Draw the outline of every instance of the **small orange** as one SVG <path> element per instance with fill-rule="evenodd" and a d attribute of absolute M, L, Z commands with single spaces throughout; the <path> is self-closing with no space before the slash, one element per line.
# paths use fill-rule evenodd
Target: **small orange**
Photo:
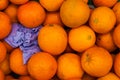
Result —
<path fill-rule="evenodd" d="M 96 78 L 87 74 L 88 73 L 85 73 L 82 78 L 82 80 L 96 80 Z"/>
<path fill-rule="evenodd" d="M 2 71 L 1 69 L 0 72 L 0 80 L 5 80 L 5 76 L 3 72 Z"/>
<path fill-rule="evenodd" d="M 44 25 L 49 24 L 57 24 L 63 26 L 63 24 L 61 20 L 59 12 L 48 12 L 46 15 L 46 17 L 44 23 L 43 22 Z"/>
<path fill-rule="evenodd" d="M 34 80 L 29 76 L 21 76 L 20 75 L 19 80 Z"/>
<path fill-rule="evenodd" d="M 82 52 L 87 49 L 91 47 L 95 44 L 96 38 L 95 34 L 91 28 L 85 25 L 75 28 L 71 29 L 69 33 L 69 38 L 68 36 L 69 40 L 69 43 L 71 48 L 76 51 L 81 52 Z"/>
<path fill-rule="evenodd" d="M 119 37 L 120 31 L 120 24 L 116 26 L 113 32 L 113 38 L 114 42 L 116 45 L 116 46 L 120 48 L 120 35 Z"/>
<path fill-rule="evenodd" d="M 117 20 L 117 24 L 120 24 L 120 2 L 117 2 L 113 8 L 113 10 L 116 16 Z"/>
<path fill-rule="evenodd" d="M 22 52 L 19 48 L 15 48 L 17 49 L 14 49 L 10 55 L 10 69 L 17 74 L 22 75 L 27 75 L 28 74 L 27 69 L 27 68 L 26 64 L 23 64 L 23 61 Z"/>
<path fill-rule="evenodd" d="M 0 41 L 0 63 L 4 60 L 6 56 L 7 50 L 3 43 Z"/>
<path fill-rule="evenodd" d="M 29 1 L 30 0 L 10 0 L 10 2 L 14 3 L 12 4 L 17 4 L 18 5 L 23 4 Z"/>
<path fill-rule="evenodd" d="M 9 58 L 9 54 L 8 53 L 5 59 L 3 59 L 5 60 L 0 63 L 0 69 L 5 73 L 3 74 L 8 74 L 12 71 L 10 69 Z"/>
<path fill-rule="evenodd" d="M 120 53 L 119 53 L 115 56 L 114 65 L 114 71 L 120 78 Z"/>
<path fill-rule="evenodd" d="M 107 50 L 101 47 L 93 46 L 95 47 L 92 47 L 88 49 L 82 54 L 81 58 L 81 62 L 83 70 L 88 74 L 95 77 L 100 77 L 104 76 L 111 70 L 113 62 L 112 56 L 110 54 Z"/>
<path fill-rule="evenodd" d="M 0 0 L 0 10 L 5 10 L 3 9 L 7 8 L 8 4 L 9 4 L 9 0 Z"/>
<path fill-rule="evenodd" d="M 101 6 L 111 7 L 115 5 L 114 4 L 119 0 L 93 0 L 94 5 L 98 7 Z"/>
<path fill-rule="evenodd" d="M 102 7 L 95 8 L 92 12 L 91 16 L 90 17 L 89 24 L 94 31 L 98 33 L 106 33 L 112 30 L 115 25 L 116 21 L 116 17 L 114 13 L 110 8 L 102 6 Z M 102 14 L 103 13 L 105 14 Z"/>
<path fill-rule="evenodd" d="M 120 78 L 115 74 L 111 72 L 108 73 L 108 74 L 104 76 L 97 79 L 98 80 L 120 80 Z"/>
<path fill-rule="evenodd" d="M 50 53 L 43 52 L 39 52 L 37 53 L 32 55 L 32 56 L 28 62 L 27 68 L 28 68 L 29 73 L 34 79 L 39 80 L 49 80 L 55 75 L 57 68 L 57 63 L 54 57 L 49 54 Z"/>
<path fill-rule="evenodd" d="M 113 39 L 112 34 L 111 32 L 103 34 L 98 34 L 96 44 L 97 42 L 97 45 L 104 48 L 110 52 L 114 51 L 117 47 L 116 46 L 114 43 Z"/>
<path fill-rule="evenodd" d="M 9 16 L 3 12 L 0 11 L 0 39 L 3 39 L 8 36 L 11 31 L 11 22 Z"/>
<path fill-rule="evenodd" d="M 38 2 L 34 1 L 30 1 L 27 3 L 22 5 L 18 8 L 18 12 L 17 17 L 18 15 L 18 21 L 19 19 L 20 23 L 24 25 L 25 27 L 32 28 L 36 27 L 42 24 L 45 18 L 46 14 L 44 9 L 43 8 Z"/>
<path fill-rule="evenodd" d="M 60 9 L 60 16 L 63 23 L 68 27 L 69 27 L 73 28 L 78 27 L 86 23 L 88 20 L 90 14 L 90 10 L 88 5 L 84 2 L 80 0 L 65 0 L 62 5 Z"/>
<path fill-rule="evenodd" d="M 58 1 L 54 0 L 39 0 L 40 4 L 48 11 L 55 11 L 59 10 L 60 7 L 64 0 L 56 0 Z"/>
<path fill-rule="evenodd" d="M 6 75 L 5 78 L 5 80 L 16 80 L 10 75 Z"/>
<path fill-rule="evenodd" d="M 16 22 L 17 22 L 17 11 L 18 7 L 16 5 L 12 4 L 10 4 L 4 11 L 10 18 L 13 23 Z"/>
<path fill-rule="evenodd" d="M 57 73 L 58 77 L 62 80 L 73 80 L 79 78 L 80 79 L 83 75 L 84 72 L 82 68 L 81 67 L 81 63 L 80 56 L 77 55 L 73 53 L 65 53 L 59 57 L 58 60 L 58 68 Z"/>
<path fill-rule="evenodd" d="M 40 47 L 43 51 L 47 52 L 53 55 L 58 55 L 62 53 L 66 48 L 67 44 L 67 34 L 63 28 L 62 26 L 55 24 L 48 24 L 46 25 L 40 29 L 38 36 L 38 43 Z"/>

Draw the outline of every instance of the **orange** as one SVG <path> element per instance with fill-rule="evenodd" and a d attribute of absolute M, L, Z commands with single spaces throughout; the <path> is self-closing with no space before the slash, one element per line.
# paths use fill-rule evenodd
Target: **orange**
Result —
<path fill-rule="evenodd" d="M 96 80 L 96 78 L 85 73 L 82 78 L 82 80 Z"/>
<path fill-rule="evenodd" d="M 113 62 L 112 56 L 110 54 L 107 50 L 101 47 L 93 46 L 95 47 L 92 47 L 88 49 L 82 54 L 81 58 L 81 62 L 83 70 L 88 74 L 95 77 L 100 77 L 104 76 L 111 70 Z"/>
<path fill-rule="evenodd" d="M 96 44 L 97 42 L 97 45 L 104 48 L 110 52 L 114 51 L 117 47 L 116 46 L 114 43 L 113 39 L 112 34 L 111 32 L 103 34 L 98 34 Z"/>
<path fill-rule="evenodd" d="M 108 73 L 108 74 L 104 76 L 97 79 L 98 80 L 112 80 L 110 79 L 115 80 L 120 80 L 120 78 L 113 73 L 111 72 Z"/>
<path fill-rule="evenodd" d="M 49 24 L 57 24 L 63 26 L 63 24 L 61 20 L 59 12 L 48 12 L 46 15 L 46 17 L 44 23 L 43 22 L 44 25 Z"/>
<path fill-rule="evenodd" d="M 120 24 L 120 2 L 117 2 L 113 8 L 113 10 L 116 16 L 117 20 L 117 24 Z"/>
<path fill-rule="evenodd" d="M 40 47 L 43 51 L 47 52 L 53 55 L 58 55 L 62 53 L 66 48 L 67 44 L 67 34 L 63 28 L 62 27 L 62 26 L 55 24 L 48 24 L 46 25 L 40 29 L 38 36 L 38 43 Z"/>
<path fill-rule="evenodd" d="M 8 15 L 0 11 L 0 39 L 3 39 L 8 36 L 11 31 L 11 23 L 10 19 Z"/>
<path fill-rule="evenodd" d="M 3 74 L 8 74 L 12 71 L 10 69 L 9 58 L 9 54 L 8 53 L 5 59 L 3 59 L 5 60 L 0 63 L 0 69 L 5 73 Z"/>
<path fill-rule="evenodd" d="M 73 53 L 66 53 L 62 55 L 58 58 L 58 68 L 57 73 L 58 77 L 62 80 L 69 80 L 80 79 L 83 75 L 84 72 L 82 68 L 81 67 L 81 63 L 80 56 L 77 55 Z"/>
<path fill-rule="evenodd" d="M 81 26 L 77 28 L 71 29 L 69 33 L 69 43 L 71 48 L 76 51 L 81 52 L 82 52 L 87 49 L 91 47 L 95 44 L 96 38 L 95 34 L 92 29 L 85 25 L 84 25 L 82 26 Z"/>
<path fill-rule="evenodd" d="M 3 43 L 0 41 L 0 63 L 4 60 L 6 56 L 7 50 Z"/>
<path fill-rule="evenodd" d="M 114 42 L 116 45 L 116 46 L 120 48 L 120 39 L 119 34 L 120 28 L 120 24 L 116 26 L 113 32 L 113 38 Z"/>
<path fill-rule="evenodd" d="M 34 79 L 39 80 L 49 80 L 55 75 L 57 68 L 57 63 L 54 57 L 49 54 L 50 53 L 42 52 L 38 52 L 40 53 L 33 54 L 33 55 L 28 62 L 28 65 L 27 65 L 29 73 Z"/>
<path fill-rule="evenodd" d="M 14 3 L 12 4 L 17 4 L 18 5 L 23 4 L 29 1 L 30 0 L 10 0 L 10 2 Z"/>
<path fill-rule="evenodd" d="M 14 49 L 10 55 L 10 69 L 17 74 L 22 75 L 27 75 L 28 74 L 27 69 L 27 68 L 26 64 L 23 64 L 23 61 L 22 52 L 19 48 L 15 48 L 17 49 Z"/>
<path fill-rule="evenodd" d="M 5 76 L 3 72 L 2 71 L 1 69 L 0 72 L 0 80 L 5 80 Z"/>
<path fill-rule="evenodd" d="M 10 4 L 4 11 L 10 18 L 13 23 L 17 22 L 17 11 L 18 7 L 16 5 L 12 4 Z"/>
<path fill-rule="evenodd" d="M 40 4 L 48 11 L 55 11 L 59 10 L 59 9 L 62 4 L 64 0 L 56 0 L 58 1 L 54 0 L 39 0 Z"/>
<path fill-rule="evenodd" d="M 119 53 L 115 56 L 114 65 L 114 71 L 120 78 L 120 53 Z"/>
<path fill-rule="evenodd" d="M 116 22 L 116 17 L 114 13 L 110 8 L 106 7 L 102 7 L 104 6 L 96 8 L 92 11 L 92 13 L 90 17 L 89 24 L 94 31 L 98 33 L 106 33 L 112 30 Z M 102 14 L 103 13 L 105 14 Z"/>
<path fill-rule="evenodd" d="M 6 48 L 8 53 L 10 53 L 14 48 L 8 44 L 4 39 L 2 42 Z"/>
<path fill-rule="evenodd" d="M 19 80 L 34 80 L 29 76 L 21 76 L 20 75 Z"/>
<path fill-rule="evenodd" d="M 62 22 L 67 26 L 73 28 L 78 27 L 86 23 L 88 20 L 90 14 L 90 10 L 88 5 L 84 2 L 80 0 L 65 0 L 62 5 L 60 9 L 60 14 Z"/>
<path fill-rule="evenodd" d="M 101 6 L 111 7 L 115 5 L 114 4 L 119 0 L 93 0 L 94 5 L 98 7 Z"/>
<path fill-rule="evenodd" d="M 5 78 L 5 80 L 16 80 L 10 75 L 6 75 Z"/>
<path fill-rule="evenodd" d="M 9 4 L 9 0 L 0 0 L 0 10 L 5 10 L 3 9 L 7 8 L 8 4 Z"/>
<path fill-rule="evenodd" d="M 25 27 L 32 28 L 36 27 L 42 24 L 45 18 L 46 14 L 44 9 L 43 8 L 38 2 L 34 1 L 30 1 L 27 3 L 22 5 L 18 8 L 18 12 L 17 17 L 18 15 L 18 21 L 19 19 L 20 23 L 24 25 Z"/>

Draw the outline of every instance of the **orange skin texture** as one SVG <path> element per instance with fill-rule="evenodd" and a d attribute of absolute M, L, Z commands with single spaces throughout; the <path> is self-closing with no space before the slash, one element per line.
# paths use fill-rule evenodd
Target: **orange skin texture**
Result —
<path fill-rule="evenodd" d="M 110 32 L 108 33 L 102 34 L 98 34 L 96 44 L 99 46 L 104 48 L 110 52 L 115 51 L 113 50 L 117 49 L 116 45 L 115 45 L 113 40 L 112 33 Z"/>
<path fill-rule="evenodd" d="M 28 74 L 27 70 L 27 66 L 24 64 L 23 63 L 22 51 L 18 48 L 14 49 L 10 55 L 10 69 L 17 74 L 22 75 L 27 75 Z"/>
<path fill-rule="evenodd" d="M 111 72 L 108 73 L 108 74 L 104 76 L 97 79 L 98 80 L 112 80 L 110 79 L 115 80 L 120 80 L 120 78 L 115 74 Z"/>
<path fill-rule="evenodd" d="M 116 22 L 116 17 L 114 13 L 110 8 L 106 7 L 97 7 L 99 8 L 95 8 L 92 13 L 90 17 L 89 24 L 90 26 L 95 32 L 100 33 L 106 33 L 112 30 L 113 29 Z M 100 14 L 103 13 L 105 14 Z"/>
<path fill-rule="evenodd" d="M 16 5 L 12 4 L 10 4 L 4 11 L 10 18 L 12 22 L 15 22 L 13 23 L 17 22 L 17 11 L 18 7 Z"/>
<path fill-rule="evenodd" d="M 57 63 L 54 57 L 49 54 L 50 53 L 43 52 L 39 52 L 37 53 L 32 55 L 32 56 L 28 62 L 27 68 L 28 68 L 29 73 L 34 79 L 39 80 L 49 80 L 55 75 L 57 68 Z"/>
<path fill-rule="evenodd" d="M 10 2 L 12 2 L 14 4 L 21 5 L 19 4 L 24 4 L 30 0 L 10 0 Z"/>
<path fill-rule="evenodd" d="M 117 2 L 113 8 L 113 10 L 116 16 L 117 20 L 117 24 L 120 24 L 120 2 Z"/>
<path fill-rule="evenodd" d="M 114 65 L 114 71 L 117 75 L 118 76 L 120 77 L 120 66 L 119 68 L 120 64 L 119 60 L 120 58 L 120 53 L 119 53 L 115 56 Z"/>
<path fill-rule="evenodd" d="M 89 27 L 85 25 L 84 25 L 82 26 L 81 26 L 77 28 L 71 29 L 69 33 L 69 38 L 68 36 L 69 40 L 68 38 L 70 46 L 73 50 L 74 50 L 78 52 L 82 52 L 87 49 L 91 47 L 95 44 L 96 38 L 94 31 Z"/>
<path fill-rule="evenodd" d="M 94 5 L 98 7 L 101 6 L 111 7 L 115 5 L 115 2 L 116 4 L 118 0 L 93 0 Z"/>
<path fill-rule="evenodd" d="M 2 71 L 1 69 L 0 72 L 0 80 L 5 80 L 5 76 L 3 72 Z"/>
<path fill-rule="evenodd" d="M 81 59 L 80 61 L 80 56 L 77 55 L 73 53 L 66 53 L 62 55 L 58 58 L 58 68 L 57 73 L 58 77 L 62 80 L 71 80 L 76 79 L 74 80 L 79 79 L 83 76 L 83 74 L 84 72 L 82 68 L 81 67 L 81 61 L 80 63 Z"/>
<path fill-rule="evenodd" d="M 7 50 L 3 43 L 0 41 L 0 63 L 5 59 L 7 52 Z"/>
<path fill-rule="evenodd" d="M 120 33 L 120 24 L 116 26 L 113 32 L 113 38 L 114 42 L 119 49 L 120 47 L 120 38 L 119 33 L 120 35 L 119 31 Z"/>
<path fill-rule="evenodd" d="M 40 29 L 38 36 L 38 42 L 40 49 L 42 49 L 44 51 L 49 53 L 53 55 L 59 55 L 60 54 L 66 49 L 67 45 L 67 34 L 63 28 L 62 26 L 55 24 L 50 24 L 46 25 Z"/>
<path fill-rule="evenodd" d="M 19 80 L 34 80 L 29 76 L 21 76 L 20 75 Z"/>
<path fill-rule="evenodd" d="M 8 36 L 11 31 L 11 22 L 9 16 L 4 13 L 5 12 L 0 12 L 0 39 L 3 39 Z"/>
<path fill-rule="evenodd" d="M 57 24 L 63 26 L 63 24 L 61 20 L 59 12 L 48 12 L 46 15 L 46 17 L 44 23 L 43 22 L 44 25 L 49 24 Z"/>
<path fill-rule="evenodd" d="M 60 14 L 62 22 L 68 27 L 73 28 L 78 27 L 86 23 L 87 22 L 90 15 L 90 9 L 88 5 L 84 2 L 80 0 L 65 0 L 62 5 L 60 9 Z"/>
<path fill-rule="evenodd" d="M 81 62 L 83 70 L 88 74 L 95 77 L 100 77 L 104 76 L 110 71 L 112 67 L 113 61 L 112 57 L 108 51 L 101 47 L 93 46 L 95 47 L 92 47 L 88 49 L 82 54 L 81 58 Z"/>
<path fill-rule="evenodd" d="M 22 25 L 23 24 L 25 27 L 32 28 L 37 27 L 42 24 L 46 16 L 45 10 L 43 8 L 38 2 L 34 1 L 29 1 L 28 3 L 21 5 L 18 9 L 18 14 L 17 15 L 18 19 Z"/>
<path fill-rule="evenodd" d="M 39 0 L 40 4 L 48 11 L 55 11 L 59 10 L 59 9 L 61 6 L 64 0 L 56 0 L 58 1 L 54 0 Z"/>
<path fill-rule="evenodd" d="M 8 4 L 9 4 L 9 0 L 0 0 L 0 10 L 5 10 L 3 9 L 7 8 Z"/>

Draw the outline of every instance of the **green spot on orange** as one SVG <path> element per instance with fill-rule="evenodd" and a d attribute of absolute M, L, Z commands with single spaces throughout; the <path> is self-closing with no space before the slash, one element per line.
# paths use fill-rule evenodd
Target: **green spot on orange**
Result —
<path fill-rule="evenodd" d="M 96 23 L 98 23 L 98 19 L 96 17 L 94 20 L 94 23 L 98 24 Z"/>

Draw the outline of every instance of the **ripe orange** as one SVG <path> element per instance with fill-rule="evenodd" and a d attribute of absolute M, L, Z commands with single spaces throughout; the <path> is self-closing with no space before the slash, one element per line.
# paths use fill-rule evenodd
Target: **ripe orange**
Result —
<path fill-rule="evenodd" d="M 119 0 L 93 0 L 94 5 L 98 7 L 101 6 L 111 7 L 115 5 L 114 4 Z"/>
<path fill-rule="evenodd" d="M 95 8 L 92 13 L 90 17 L 89 24 L 94 31 L 98 33 L 106 33 L 112 30 L 116 22 L 116 17 L 114 13 L 110 8 L 106 7 L 97 7 L 99 8 Z M 103 13 L 105 14 L 102 14 Z"/>
<path fill-rule="evenodd" d="M 111 32 L 103 34 L 98 34 L 96 44 L 97 42 L 97 45 L 104 48 L 110 52 L 114 51 L 117 47 L 116 46 L 114 43 L 113 39 L 112 34 Z"/>
<path fill-rule="evenodd" d="M 30 0 L 10 0 L 10 2 L 14 3 L 12 4 L 17 4 L 18 5 L 23 4 L 29 1 Z"/>
<path fill-rule="evenodd" d="M 7 50 L 3 43 L 0 41 L 0 63 L 4 60 L 6 56 Z"/>
<path fill-rule="evenodd" d="M 71 29 L 69 33 L 69 37 L 68 41 L 69 39 L 69 43 L 72 49 L 79 52 L 82 52 L 87 49 L 91 47 L 95 44 L 96 38 L 95 34 L 92 29 L 85 25 L 84 25 L 82 26 L 81 26 L 77 28 Z"/>
<path fill-rule="evenodd" d="M 49 54 L 50 53 L 42 52 L 38 52 L 40 53 L 33 54 L 33 55 L 28 62 L 28 65 L 27 65 L 29 73 L 34 79 L 39 80 L 49 80 L 55 75 L 57 68 L 57 63 L 54 57 Z"/>
<path fill-rule="evenodd" d="M 0 0 L 0 10 L 5 10 L 3 9 L 7 8 L 8 4 L 9 4 L 9 0 Z"/>
<path fill-rule="evenodd" d="M 116 45 L 116 46 L 120 48 L 120 38 L 119 33 L 120 35 L 119 31 L 120 33 L 120 24 L 116 26 L 113 32 L 113 38 L 114 42 Z"/>
<path fill-rule="evenodd" d="M 120 24 L 120 2 L 117 2 L 113 8 L 113 10 L 116 16 L 117 20 L 117 24 Z"/>
<path fill-rule="evenodd" d="M 2 12 L 0 12 L 0 39 L 3 39 L 8 36 L 11 30 L 11 23 L 10 19 L 8 15 Z"/>
<path fill-rule="evenodd" d="M 12 53 L 10 55 L 10 69 L 17 74 L 22 75 L 27 75 L 28 74 L 27 69 L 27 68 L 26 64 L 23 64 L 23 62 L 22 51 L 18 48 L 16 49 L 14 49 Z"/>
<path fill-rule="evenodd" d="M 10 75 L 6 75 L 5 78 L 5 80 L 16 80 Z"/>
<path fill-rule="evenodd" d="M 84 2 L 80 0 L 65 0 L 62 5 L 60 9 L 60 13 L 61 19 L 66 26 L 73 28 L 78 27 L 86 23 L 88 19 L 90 14 L 90 10 L 87 4 Z"/>
<path fill-rule="evenodd" d="M 62 26 L 55 24 L 48 24 L 46 25 L 40 29 L 38 36 L 38 43 L 40 47 L 43 51 L 47 52 L 53 55 L 58 55 L 62 53 L 66 48 L 67 44 L 67 34 L 63 28 L 62 27 Z"/>
<path fill-rule="evenodd" d="M 21 76 L 20 75 L 19 80 L 34 80 L 29 76 Z"/>
<path fill-rule="evenodd" d="M 43 22 L 44 25 L 49 24 L 57 24 L 63 26 L 63 24 L 61 20 L 59 12 L 48 12 L 45 19 L 44 24 Z"/>
<path fill-rule="evenodd" d="M 111 72 L 108 73 L 108 74 L 104 76 L 97 79 L 98 80 L 120 80 L 120 78 L 113 73 Z"/>
<path fill-rule="evenodd" d="M 56 0 L 58 1 L 54 0 L 39 0 L 40 4 L 48 11 L 55 11 L 59 10 L 59 9 L 62 4 L 64 0 Z"/>
<path fill-rule="evenodd" d="M 46 14 L 44 9 L 43 8 L 38 2 L 34 1 L 30 1 L 27 3 L 22 5 L 18 8 L 18 12 L 17 17 L 18 15 L 18 21 L 19 19 L 20 23 L 24 25 L 25 27 L 32 28 L 36 27 L 42 24 L 45 18 Z"/>
<path fill-rule="evenodd" d="M 0 63 L 0 69 L 5 73 L 3 74 L 8 74 L 12 71 L 10 69 L 9 58 L 9 54 L 8 53 L 5 59 L 3 59 L 5 60 Z"/>
<path fill-rule="evenodd" d="M 82 80 L 96 80 L 96 78 L 87 74 L 88 73 L 85 73 L 82 78 Z"/>
<path fill-rule="evenodd" d="M 95 77 L 100 77 L 104 76 L 110 71 L 112 67 L 113 61 L 112 57 L 108 51 L 101 47 L 93 46 L 95 47 L 92 47 L 86 50 L 81 57 L 81 62 L 83 70 L 88 74 Z"/>
<path fill-rule="evenodd" d="M 10 4 L 4 11 L 10 18 L 13 23 L 16 22 L 17 22 L 17 11 L 18 7 L 16 5 L 12 4 Z"/>
<path fill-rule="evenodd" d="M 1 69 L 0 72 L 0 80 L 5 80 L 5 76 L 3 72 L 2 71 Z"/>
<path fill-rule="evenodd" d="M 58 68 L 57 73 L 58 77 L 62 80 L 69 80 L 80 79 L 83 75 L 84 72 L 82 68 L 81 67 L 81 63 L 80 56 L 77 55 L 73 53 L 66 53 L 62 55 L 58 58 Z"/>
<path fill-rule="evenodd" d="M 114 65 L 114 71 L 120 78 L 120 53 L 119 53 L 115 56 Z"/>

